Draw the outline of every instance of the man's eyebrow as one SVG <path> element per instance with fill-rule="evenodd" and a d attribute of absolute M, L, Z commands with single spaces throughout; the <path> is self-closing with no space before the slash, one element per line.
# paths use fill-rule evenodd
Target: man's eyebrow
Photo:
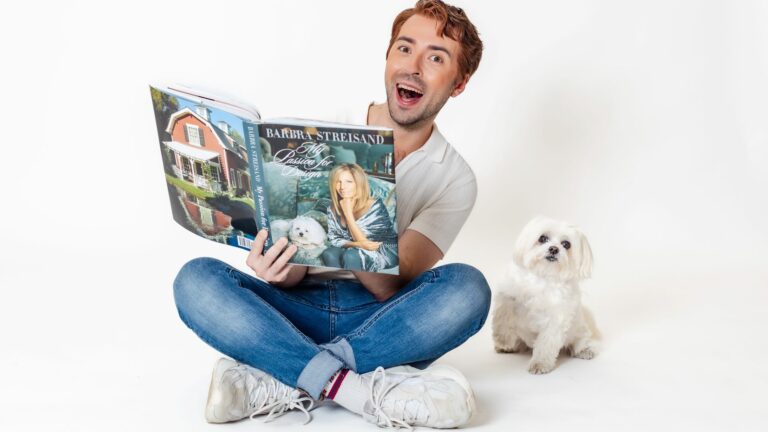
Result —
<path fill-rule="evenodd" d="M 427 47 L 431 50 L 434 50 L 443 52 L 450 58 L 451 58 L 451 54 L 448 50 L 447 48 L 437 45 L 430 45 Z"/>
<path fill-rule="evenodd" d="M 451 58 L 451 54 L 449 50 L 446 48 L 442 46 L 438 45 L 428 45 L 428 49 L 433 50 L 444 52 L 449 58 Z M 400 40 L 407 42 L 411 44 L 416 44 L 416 42 L 413 38 L 406 36 L 400 36 L 396 39 L 399 41 Z"/>

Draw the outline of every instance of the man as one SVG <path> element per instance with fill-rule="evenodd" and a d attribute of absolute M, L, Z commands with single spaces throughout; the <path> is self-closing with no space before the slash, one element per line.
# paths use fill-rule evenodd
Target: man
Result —
<path fill-rule="evenodd" d="M 394 129 L 398 202 L 397 211 L 400 276 L 340 271 L 329 272 L 286 264 L 297 248 L 282 238 L 262 255 L 266 232 L 259 232 L 246 262 L 258 278 L 246 275 L 221 262 L 201 257 L 183 266 L 173 287 L 180 318 L 209 345 L 238 361 L 222 359 L 215 365 L 206 412 L 208 422 L 225 422 L 266 413 L 269 419 L 294 408 L 306 412 L 319 400 L 332 400 L 378 426 L 397 427 L 403 426 L 456 427 L 468 422 L 474 412 L 474 397 L 468 381 L 458 371 L 447 366 L 428 366 L 436 359 L 465 341 L 485 324 L 490 302 L 490 290 L 481 272 L 467 265 L 453 264 L 432 268 L 444 255 L 471 211 L 476 195 L 476 180 L 470 168 L 439 132 L 433 121 L 447 100 L 462 93 L 481 60 L 482 44 L 474 27 L 462 10 L 437 0 L 419 0 L 414 8 L 403 10 L 394 21 L 385 71 L 387 103 L 370 105 L 364 122 Z"/>

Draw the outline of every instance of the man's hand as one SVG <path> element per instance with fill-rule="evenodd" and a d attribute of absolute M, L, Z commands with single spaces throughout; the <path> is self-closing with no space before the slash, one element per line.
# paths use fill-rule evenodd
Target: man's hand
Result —
<path fill-rule="evenodd" d="M 253 270 L 256 276 L 264 280 L 269 283 L 285 288 L 295 285 L 303 278 L 307 271 L 307 267 L 287 264 L 291 257 L 296 253 L 298 248 L 288 242 L 287 238 L 282 237 L 262 255 L 263 248 L 268 234 L 267 230 L 261 230 L 256 236 L 252 244 L 251 250 L 246 260 L 246 264 Z"/>

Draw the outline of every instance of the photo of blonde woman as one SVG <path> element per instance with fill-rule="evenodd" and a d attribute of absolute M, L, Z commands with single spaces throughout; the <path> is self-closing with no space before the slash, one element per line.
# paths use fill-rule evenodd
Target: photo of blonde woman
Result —
<path fill-rule="evenodd" d="M 331 202 L 327 210 L 328 220 L 328 240 L 331 246 L 323 252 L 322 259 L 327 266 L 353 270 L 373 272 L 395 267 L 398 263 L 397 246 L 397 234 L 393 223 L 382 200 L 371 195 L 367 175 L 359 165 L 346 163 L 336 166 L 330 174 L 329 183 Z"/>

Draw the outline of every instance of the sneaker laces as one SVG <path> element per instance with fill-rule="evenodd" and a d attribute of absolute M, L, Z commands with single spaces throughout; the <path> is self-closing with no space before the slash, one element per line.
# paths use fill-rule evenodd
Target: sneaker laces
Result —
<path fill-rule="evenodd" d="M 249 396 L 248 401 L 248 411 L 253 411 L 250 415 L 251 420 L 260 415 L 267 414 L 265 422 L 270 422 L 294 409 L 302 411 L 306 415 L 305 425 L 313 418 L 309 412 L 314 406 L 314 400 L 309 396 L 278 381 L 272 377 L 266 376 L 255 376 L 247 370 L 242 364 L 239 368 L 233 368 L 232 373 L 238 373 L 243 380 L 246 392 Z"/>
<path fill-rule="evenodd" d="M 423 402 L 416 399 L 391 404 L 392 411 L 391 415 L 386 413 L 383 408 L 384 400 L 391 390 L 408 378 L 419 375 L 419 373 L 395 372 L 386 372 L 383 367 L 377 367 L 372 374 L 370 382 L 370 395 L 369 399 L 373 411 L 372 415 L 377 418 L 378 425 L 392 429 L 405 428 L 409 430 L 414 430 L 409 422 L 417 422 L 426 423 L 430 415 Z M 401 377 L 404 379 L 396 380 L 387 385 L 387 373 L 390 376 Z"/>

